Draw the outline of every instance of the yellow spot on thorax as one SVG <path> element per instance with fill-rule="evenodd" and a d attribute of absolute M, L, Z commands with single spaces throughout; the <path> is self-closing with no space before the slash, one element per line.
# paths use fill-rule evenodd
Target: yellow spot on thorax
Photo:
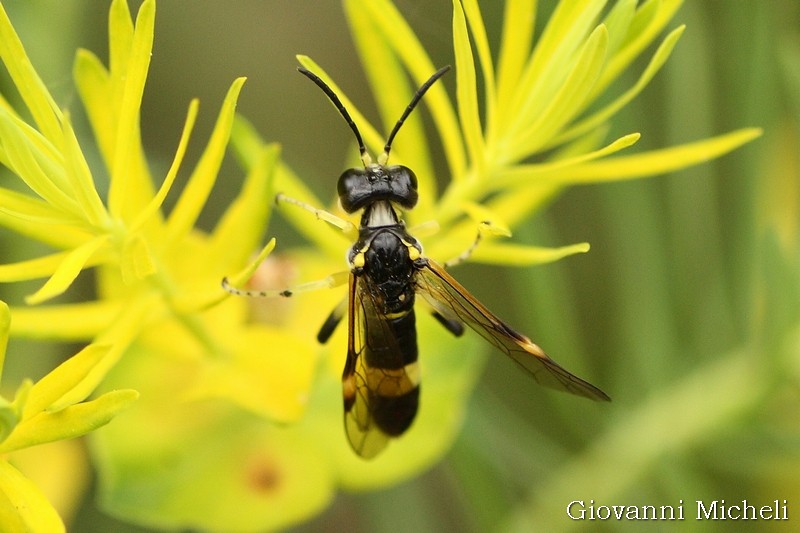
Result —
<path fill-rule="evenodd" d="M 365 263 L 365 256 L 364 252 L 358 252 L 354 257 L 352 261 L 351 266 L 354 268 L 360 268 L 364 267 Z"/>
<path fill-rule="evenodd" d="M 418 248 L 412 244 L 402 240 L 402 243 L 406 246 L 408 250 L 409 258 L 413 261 L 417 260 L 421 256 L 420 252 Z"/>

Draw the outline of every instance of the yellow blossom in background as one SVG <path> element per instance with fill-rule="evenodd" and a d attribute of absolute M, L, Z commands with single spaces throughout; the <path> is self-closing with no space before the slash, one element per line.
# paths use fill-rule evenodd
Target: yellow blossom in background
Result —
<path fill-rule="evenodd" d="M 44 280 L 23 306 L 12 308 L 11 335 L 87 343 L 86 347 L 4 408 L 17 426 L 0 445 L 5 451 L 63 437 L 52 411 L 73 415 L 87 432 L 139 394 L 135 404 L 93 435 L 90 444 L 103 509 L 112 514 L 149 527 L 250 531 L 282 528 L 309 518 L 327 506 L 339 487 L 364 490 L 385 487 L 415 475 L 441 459 L 454 441 L 484 358 L 468 339 L 456 340 L 430 320 L 420 319 L 423 378 L 421 412 L 412 429 L 374 462 L 362 462 L 348 447 L 341 424 L 340 375 L 345 353 L 345 331 L 337 331 L 327 347 L 317 347 L 311 331 L 343 296 L 343 291 L 325 291 L 312 297 L 257 303 L 227 297 L 218 284 L 223 275 L 252 275 L 281 282 L 322 278 L 340 268 L 346 238 L 305 213 L 284 209 L 282 213 L 315 247 L 293 252 L 286 264 L 270 257 L 275 241 L 261 247 L 276 190 L 321 207 L 298 176 L 280 160 L 279 148 L 261 140 L 254 127 L 233 113 L 244 79 L 234 81 L 220 109 L 214 131 L 169 214 L 161 210 L 182 163 L 199 107 L 190 103 L 185 126 L 176 143 L 174 160 L 165 176 L 152 176 L 141 144 L 139 114 L 152 51 L 155 1 L 145 0 L 133 21 L 126 0 L 113 0 L 109 13 L 109 66 L 87 50 L 77 52 L 74 80 L 102 159 L 101 168 L 92 168 L 66 114 L 53 99 L 29 60 L 5 12 L 0 12 L 0 55 L 32 119 L 0 101 L 0 160 L 28 190 L 0 187 L 0 226 L 53 248 L 53 253 L 0 266 L 0 281 Z M 759 130 L 746 129 L 668 149 L 621 155 L 640 138 L 636 132 L 607 142 L 608 121 L 646 86 L 670 55 L 684 28 L 673 29 L 660 43 L 633 87 L 596 105 L 611 83 L 664 31 L 681 2 L 620 0 L 607 9 L 603 1 L 561 1 L 540 36 L 534 40 L 536 1 L 506 1 L 500 50 L 492 54 L 477 1 L 453 1 L 453 32 L 456 94 L 454 104 L 443 85 L 433 86 L 425 99 L 448 166 L 447 187 L 437 195 L 430 147 L 418 112 L 407 121 L 392 153 L 392 162 L 408 165 L 419 175 L 420 204 L 408 217 L 411 226 L 435 220 L 440 231 L 424 238 L 427 256 L 445 260 L 461 252 L 474 238 L 477 220 L 493 219 L 499 227 L 517 227 L 569 185 L 646 177 L 696 164 L 725 153 L 758 136 Z M 384 123 L 391 127 L 418 84 L 435 70 L 434 64 L 396 8 L 387 0 L 346 0 L 345 9 Z M 209 233 L 194 227 L 213 187 L 230 138 L 247 175 L 241 191 Z M 589 250 L 585 242 L 551 249 L 489 239 L 475 251 L 476 261 L 520 266 L 546 262 Z M 311 58 L 299 56 L 300 63 L 317 73 L 341 95 L 370 148 L 379 152 L 385 139 Z M 97 273 L 97 298 L 71 304 L 50 304 L 88 267 Z M 23 481 L 5 486 L 17 494 L 29 490 Z M 108 181 L 108 195 L 103 199 L 96 184 Z"/>
<path fill-rule="evenodd" d="M 184 450 L 190 442 L 212 445 L 205 433 L 228 437 L 228 430 L 220 430 L 220 418 L 237 420 L 249 413 L 253 425 L 297 420 L 306 409 L 315 362 L 311 339 L 299 339 L 274 327 L 247 323 L 245 302 L 231 300 L 222 305 L 221 275 L 239 267 L 259 245 L 271 203 L 264 202 L 279 150 L 271 145 L 259 150 L 241 191 L 211 234 L 202 234 L 193 227 L 214 183 L 232 128 L 236 100 L 244 79 L 233 83 L 219 115 L 215 128 L 176 205 L 166 217 L 160 210 L 181 165 L 199 104 L 192 101 L 171 168 L 155 190 L 139 136 L 139 110 L 152 50 L 155 2 L 143 2 L 134 24 L 125 1 L 114 1 L 109 14 L 109 69 L 89 51 L 79 51 L 74 68 L 75 81 L 105 166 L 92 170 L 72 129 L 69 116 L 56 105 L 31 64 L 4 11 L 0 13 L 0 54 L 34 122 L 29 123 L 4 100 L 0 108 L 1 161 L 29 189 L 29 193 L 0 188 L 0 223 L 23 236 L 50 245 L 55 253 L 0 266 L 0 279 L 7 282 L 43 278 L 47 280 L 26 299 L 28 304 L 41 304 L 66 291 L 82 270 L 94 266 L 98 281 L 98 299 L 75 303 L 12 308 L 11 334 L 22 337 L 89 342 L 80 354 L 66 363 L 70 368 L 89 357 L 92 363 L 76 382 L 59 382 L 63 397 L 54 398 L 62 408 L 104 390 L 133 387 L 144 393 L 136 408 L 118 420 L 124 443 L 135 444 L 135 458 L 105 453 L 103 440 L 95 446 L 101 477 L 109 494 L 131 483 L 124 473 L 145 471 L 127 460 L 141 460 L 148 449 L 153 460 L 164 447 L 147 445 L 149 433 Z M 247 490 L 259 491 L 258 485 L 245 484 L 249 468 L 258 472 L 258 465 L 240 463 L 237 470 L 222 473 Z M 130 429 L 142 413 L 149 414 L 145 430 L 132 439 Z M 202 437 L 181 432 L 194 415 L 201 423 Z M 167 486 L 172 472 L 160 469 L 152 486 Z M 108 175 L 108 197 L 102 200 L 95 184 Z M 201 487 L 217 498 L 218 479 L 211 478 Z M 147 384 L 173 378 L 169 386 L 152 393 Z M 9 436 L 8 447 L 29 434 L 20 430 Z M 230 496 L 228 515 L 238 514 L 239 501 Z M 209 518 L 191 510 L 193 523 L 203 525 Z M 137 518 L 166 525 L 174 517 Z M 47 441 L 34 433 L 18 445 Z M 112 385 L 121 372 L 131 387 Z M 286 445 L 296 464 L 303 453 Z M 280 520 L 292 519 L 285 501 L 279 503 L 285 512 Z M 78 434 L 76 423 L 61 417 L 68 428 Z M 228 407 L 230 413 L 223 417 L 214 401 Z M 294 500 L 306 487 L 291 487 Z M 87 407 L 83 423 L 93 422 Z M 145 372 L 126 371 L 123 363 Z M 281 347 L 266 354 L 262 346 Z M 291 360 L 281 356 L 283 351 L 294 354 Z M 140 514 L 153 513 L 151 508 L 142 507 Z M 114 395 L 107 391 L 94 402 Z M 110 511 L 123 512 L 109 502 Z"/>
<path fill-rule="evenodd" d="M 108 346 L 92 345 L 67 360 L 36 383 L 26 380 L 20 385 L 11 402 L 0 396 L 0 454 L 4 458 L 0 463 L 0 523 L 5 531 L 36 531 L 49 532 L 66 531 L 62 520 L 40 489 L 15 468 L 19 451 L 46 443 L 75 438 L 106 424 L 120 411 L 129 406 L 139 395 L 131 389 L 110 391 L 90 401 L 83 401 L 85 395 L 74 395 L 74 389 L 108 352 Z M 11 318 L 7 305 L 0 300 L 0 376 L 3 370 Z"/>

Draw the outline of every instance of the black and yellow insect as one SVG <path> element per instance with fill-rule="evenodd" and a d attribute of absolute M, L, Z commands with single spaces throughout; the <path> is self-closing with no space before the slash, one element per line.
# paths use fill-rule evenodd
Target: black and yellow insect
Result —
<path fill-rule="evenodd" d="M 454 335 L 461 335 L 466 324 L 515 361 L 540 384 L 596 400 L 610 400 L 604 392 L 572 374 L 553 361 L 541 348 L 506 324 L 479 302 L 439 264 L 423 255 L 421 245 L 406 229 L 400 211 L 412 209 L 418 201 L 417 180 L 413 170 L 401 165 L 386 166 L 392 142 L 405 120 L 431 85 L 450 68 L 444 67 L 431 76 L 418 90 L 389 135 L 383 152 L 376 163 L 372 163 L 358 129 L 336 94 L 318 76 L 303 68 L 298 69 L 323 90 L 352 129 L 358 142 L 364 168 L 348 169 L 340 176 L 337 189 L 342 208 L 348 213 L 362 212 L 356 240 L 348 253 L 349 283 L 347 303 L 348 335 L 347 357 L 342 377 L 345 431 L 353 450 L 363 458 L 372 458 L 384 449 L 390 439 L 401 436 L 412 423 L 418 409 L 420 389 L 420 377 L 415 319 L 415 297 L 420 294 L 430 305 L 438 321 Z M 279 194 L 276 201 L 291 203 L 313 212 L 320 218 L 344 230 L 353 229 L 351 224 L 331 214 Z M 338 306 L 319 330 L 318 341 L 326 342 L 344 315 L 344 306 Z M 233 288 L 223 279 L 223 286 L 233 294 L 253 296 L 290 296 L 298 290 L 266 291 L 246 291 Z M 303 290 L 336 284 L 335 277 L 298 287 Z M 466 253 L 445 266 L 466 259 Z"/>

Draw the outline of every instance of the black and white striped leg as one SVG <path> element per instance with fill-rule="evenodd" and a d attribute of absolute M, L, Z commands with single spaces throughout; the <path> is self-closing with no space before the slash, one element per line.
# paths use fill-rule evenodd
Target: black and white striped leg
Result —
<path fill-rule="evenodd" d="M 223 278 L 222 283 L 222 288 L 231 294 L 239 296 L 267 298 L 280 297 L 290 297 L 299 293 L 328 288 L 332 288 L 343 284 L 347 282 L 349 275 L 349 271 L 342 271 L 333 274 L 323 279 L 297 285 L 289 288 L 268 290 L 251 290 L 241 289 L 231 286 L 227 278 Z"/>
<path fill-rule="evenodd" d="M 492 224 L 488 221 L 481 221 L 478 225 L 478 230 L 475 239 L 471 245 L 459 255 L 446 261 L 443 266 L 446 268 L 450 268 L 464 262 L 469 259 L 469 258 L 480 243 L 483 237 L 484 232 L 492 231 Z"/>

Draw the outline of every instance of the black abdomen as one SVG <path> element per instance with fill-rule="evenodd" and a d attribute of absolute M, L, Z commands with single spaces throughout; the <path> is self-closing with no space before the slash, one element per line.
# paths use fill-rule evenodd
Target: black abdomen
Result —
<path fill-rule="evenodd" d="M 365 289 L 370 293 L 376 317 L 365 313 L 365 345 L 363 354 L 370 408 L 374 422 L 384 433 L 394 436 L 402 434 L 411 424 L 417 411 L 419 395 L 419 372 L 417 363 L 418 351 L 414 307 L 413 266 L 407 247 L 395 231 L 387 229 L 371 236 L 369 247 L 365 254 L 364 277 Z"/>

